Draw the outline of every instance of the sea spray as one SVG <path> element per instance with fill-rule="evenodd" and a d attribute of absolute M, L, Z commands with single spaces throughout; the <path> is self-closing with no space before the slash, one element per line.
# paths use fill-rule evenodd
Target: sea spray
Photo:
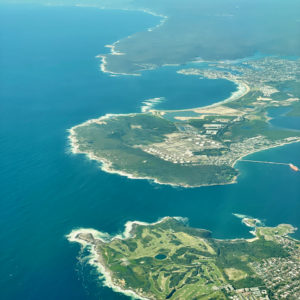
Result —
<path fill-rule="evenodd" d="M 166 98 L 164 97 L 158 97 L 154 98 L 148 99 L 142 102 L 143 105 L 141 107 L 141 112 L 143 113 L 148 112 L 152 109 L 157 105 L 162 102 L 166 100 Z"/>
<path fill-rule="evenodd" d="M 151 223 L 136 221 L 129 221 L 125 224 L 125 228 L 124 233 L 113 236 L 113 237 L 106 233 L 98 231 L 94 229 L 81 228 L 72 230 L 66 237 L 68 241 L 73 243 L 76 242 L 81 245 L 80 258 L 82 262 L 87 263 L 96 268 L 99 274 L 99 279 L 103 280 L 104 285 L 111 288 L 116 292 L 122 293 L 134 299 L 149 300 L 149 299 L 144 297 L 137 294 L 133 291 L 129 289 L 124 289 L 114 283 L 111 272 L 107 269 L 102 260 L 101 256 L 96 249 L 96 245 L 88 242 L 80 238 L 80 234 L 91 234 L 95 238 L 102 242 L 107 243 L 115 239 L 127 239 L 133 237 L 133 225 L 146 226 L 153 226 L 165 221 L 172 217 L 165 217 L 160 219 L 156 222 Z M 174 217 L 178 221 L 182 220 L 186 220 L 186 218 Z M 87 256 L 85 257 L 82 256 L 85 251 L 87 251 Z"/>

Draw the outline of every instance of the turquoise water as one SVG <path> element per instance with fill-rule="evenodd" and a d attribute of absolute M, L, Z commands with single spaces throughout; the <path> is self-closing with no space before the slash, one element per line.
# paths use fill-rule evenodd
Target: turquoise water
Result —
<path fill-rule="evenodd" d="M 232 213 L 246 214 L 266 220 L 267 224 L 272 225 L 282 222 L 300 226 L 299 210 L 300 175 L 283 166 L 251 164 L 244 162 L 238 164 L 241 174 L 238 185 L 211 187 L 195 189 L 177 189 L 152 184 L 142 180 L 132 180 L 100 171 L 98 166 L 81 155 L 73 155 L 69 153 L 66 130 L 79 123 L 106 113 L 123 113 L 139 111 L 142 101 L 157 95 L 178 101 L 175 91 L 170 90 L 170 77 L 184 79 L 171 74 L 171 68 L 149 72 L 140 78 L 126 77 L 110 77 L 99 72 L 99 61 L 95 56 L 106 51 L 104 45 L 157 23 L 157 18 L 140 13 L 78 8 L 7 5 L 0 8 L 0 60 L 0 113 L 0 166 L 0 299 L 129 299 L 100 285 L 94 270 L 84 264 L 78 264 L 79 245 L 68 243 L 64 236 L 76 227 L 91 227 L 114 234 L 120 231 L 127 220 L 155 221 L 165 215 L 189 217 L 190 225 L 211 230 L 216 238 L 249 237 L 247 230 Z M 213 89 L 207 88 L 208 81 L 178 82 L 173 86 L 181 85 L 181 94 L 189 86 L 189 99 L 201 105 L 227 97 L 235 87 L 223 81 L 214 81 Z M 255 154 L 252 158 L 279 161 L 288 160 L 300 166 L 300 144 Z M 193 95 L 198 95 L 196 101 Z"/>
<path fill-rule="evenodd" d="M 145 100 L 163 96 L 165 100 L 156 105 L 154 108 L 172 110 L 193 108 L 218 102 L 221 99 L 225 99 L 230 96 L 231 91 L 235 91 L 236 87 L 234 83 L 222 79 L 214 80 L 206 80 L 208 79 L 199 80 L 198 76 L 188 76 L 176 73 L 176 71 L 187 67 L 185 66 L 178 66 L 174 67 L 166 67 L 155 70 L 143 72 L 141 77 L 137 77 L 132 81 L 134 92 L 138 94 L 140 100 Z"/>
<path fill-rule="evenodd" d="M 278 107 L 280 108 L 270 109 L 268 115 L 272 118 L 273 118 L 270 122 L 272 126 L 283 128 L 287 128 L 295 130 L 300 130 L 300 124 L 299 117 L 293 116 L 288 116 L 288 112 L 292 110 L 288 107 Z"/>

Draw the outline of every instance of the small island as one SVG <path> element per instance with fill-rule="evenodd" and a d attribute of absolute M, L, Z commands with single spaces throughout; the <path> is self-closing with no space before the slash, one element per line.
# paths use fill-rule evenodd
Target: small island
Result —
<path fill-rule="evenodd" d="M 141 113 L 106 115 L 75 126 L 69 130 L 69 137 L 73 153 L 82 153 L 101 163 L 102 170 L 136 179 L 148 179 L 160 184 L 185 187 L 197 187 L 207 185 L 217 185 L 234 183 L 237 181 L 238 171 L 235 166 L 237 162 L 250 154 L 291 143 L 300 142 L 300 131 L 273 126 L 269 114 L 270 110 L 287 109 L 286 113 L 292 116 L 299 116 L 300 106 L 300 60 L 275 57 L 261 57 L 238 61 L 202 62 L 195 64 L 195 68 L 182 69 L 177 72 L 183 76 L 197 76 L 201 78 L 216 79 L 224 79 L 232 81 L 237 85 L 237 91 L 225 100 L 208 106 L 181 110 L 155 110 L 152 104 L 143 105 Z M 152 102 L 159 102 L 161 98 L 154 98 Z M 292 162 L 286 161 L 287 165 Z"/>
<path fill-rule="evenodd" d="M 73 230 L 67 237 L 70 242 L 77 242 L 90 251 L 89 260 L 90 264 L 96 266 L 99 272 L 104 278 L 104 284 L 112 288 L 116 291 L 138 299 L 275 299 L 300 299 L 300 264 L 299 260 L 300 250 L 300 242 L 290 237 L 289 234 L 294 232 L 295 228 L 287 224 L 282 224 L 275 227 L 255 227 L 256 219 L 247 217 L 248 221 L 254 228 L 254 238 L 248 239 L 223 240 L 212 238 L 211 232 L 201 229 L 192 228 L 186 225 L 186 219 L 175 217 L 166 217 L 155 223 L 128 222 L 122 235 L 113 236 L 91 229 L 81 229 Z"/>

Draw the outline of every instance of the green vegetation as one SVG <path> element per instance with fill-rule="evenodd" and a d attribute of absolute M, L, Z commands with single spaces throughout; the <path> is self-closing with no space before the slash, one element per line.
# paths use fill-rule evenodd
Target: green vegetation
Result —
<path fill-rule="evenodd" d="M 126 173 L 138 177 L 153 178 L 160 182 L 186 186 L 198 186 L 199 183 L 208 185 L 213 184 L 220 184 L 226 181 L 231 181 L 237 175 L 237 171 L 228 166 L 201 165 L 195 166 L 187 164 L 175 164 L 171 162 L 163 160 L 158 157 L 147 153 L 140 148 L 140 146 L 164 141 L 164 135 L 169 134 L 177 130 L 173 123 L 162 118 L 146 114 L 140 114 L 127 117 L 122 116 L 107 120 L 101 124 L 97 124 L 93 123 L 76 129 L 76 133 L 80 147 L 81 152 L 88 152 L 92 149 L 93 152 L 97 157 L 104 158 L 112 163 L 111 169 Z"/>
<path fill-rule="evenodd" d="M 84 0 L 85 4 L 103 8 L 112 9 L 147 10 L 169 18 L 158 18 L 155 23 L 164 22 L 161 26 L 147 30 L 143 30 L 119 41 L 115 50 L 125 55 L 106 54 L 107 70 L 118 73 L 137 73 L 141 70 L 161 66 L 165 64 L 184 64 L 200 57 L 207 60 L 234 59 L 244 57 L 249 57 L 257 52 L 288 56 L 300 55 L 297 21 L 299 17 L 300 5 L 296 0 L 272 1 L 272 11 L 270 7 L 270 1 L 266 0 L 254 1 L 239 1 L 237 14 L 237 2 L 233 0 L 212 0 L 208 1 L 186 0 L 143 1 L 129 0 Z M 61 3 L 61 0 L 51 0 L 51 2 Z M 65 3 L 75 2 L 71 0 L 64 0 Z"/>
<path fill-rule="evenodd" d="M 300 141 L 300 131 L 276 127 L 269 122 L 272 110 L 282 110 L 289 115 L 296 116 L 300 106 L 300 90 L 299 86 L 300 60 L 292 60 L 270 57 L 261 59 L 251 60 L 238 64 L 211 62 L 208 67 L 197 69 L 184 69 L 177 72 L 181 74 L 203 76 L 209 78 L 220 78 L 232 80 L 240 84 L 240 94 L 224 103 L 189 110 L 167 111 L 154 110 L 147 113 L 109 116 L 88 122 L 73 128 L 71 137 L 77 141 L 73 144 L 73 148 L 82 153 L 92 154 L 94 158 L 104 163 L 104 170 L 121 174 L 133 178 L 142 178 L 154 180 L 159 183 L 178 186 L 191 187 L 232 183 L 236 181 L 238 172 L 234 167 L 238 160 L 250 154 L 289 143 Z"/>
<path fill-rule="evenodd" d="M 260 261 L 266 259 L 273 257 L 284 257 L 288 256 L 288 252 L 284 250 L 282 246 L 273 241 L 267 241 L 263 239 L 258 240 L 253 242 L 242 241 L 232 242 L 218 241 L 214 241 L 214 247 L 218 248 L 217 254 L 218 256 L 216 262 L 217 266 L 221 269 L 233 268 L 245 272 L 248 276 L 242 280 L 244 287 L 251 287 L 264 284 L 256 275 L 249 265 L 250 262 Z M 232 285 L 236 288 L 242 288 L 240 281 L 231 281 Z"/>
<path fill-rule="evenodd" d="M 284 139 L 293 136 L 300 136 L 300 132 L 296 132 L 291 130 L 273 128 L 265 121 L 259 119 L 255 119 L 251 120 L 246 119 L 236 124 L 230 125 L 224 133 L 225 136 L 232 139 L 232 141 L 241 141 L 246 138 L 252 138 L 257 136 L 262 135 L 268 138 L 269 140 L 274 141 Z"/>
<path fill-rule="evenodd" d="M 133 224 L 130 234 L 126 239 L 114 238 L 107 242 L 101 241 L 97 237 L 83 231 L 76 234 L 76 241 L 80 242 L 83 240 L 95 248 L 105 269 L 110 271 L 114 285 L 119 287 L 123 290 L 131 290 L 141 297 L 152 299 L 227 299 L 239 293 L 239 289 L 247 289 L 251 288 L 255 291 L 254 298 L 264 291 L 274 294 L 279 293 L 280 288 L 269 288 L 265 277 L 260 274 L 267 274 L 267 269 L 263 269 L 265 265 L 272 266 L 274 261 L 278 261 L 275 265 L 283 274 L 295 274 L 290 268 L 291 265 L 296 271 L 300 264 L 297 258 L 299 254 L 299 242 L 290 238 L 288 234 L 293 232 L 294 228 L 289 225 L 280 225 L 276 227 L 256 227 L 257 238 L 253 240 L 220 240 L 212 238 L 209 231 L 191 228 L 183 224 L 181 220 L 168 217 L 157 223 L 146 225 Z M 288 275 L 281 275 L 286 281 L 282 285 L 299 280 L 293 277 L 289 279 Z M 273 270 L 269 277 L 275 276 Z M 281 276 L 279 271 L 276 276 Z"/>
<path fill-rule="evenodd" d="M 294 228 L 291 225 L 287 224 L 282 224 L 276 227 L 261 227 L 257 228 L 257 235 L 267 241 L 272 241 L 276 240 L 277 237 L 287 236 L 289 234 L 294 232 Z"/>

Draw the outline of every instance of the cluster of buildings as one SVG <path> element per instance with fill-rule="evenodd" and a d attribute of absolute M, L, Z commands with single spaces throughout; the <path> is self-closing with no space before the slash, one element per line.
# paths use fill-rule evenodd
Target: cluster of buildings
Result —
<path fill-rule="evenodd" d="M 145 146 L 140 146 L 144 151 L 150 154 L 157 156 L 165 161 L 169 161 L 176 164 L 201 164 L 202 159 L 208 157 L 205 155 L 194 155 L 200 152 L 207 150 L 216 150 L 225 147 L 222 143 L 211 138 L 207 135 L 201 134 L 195 129 L 191 126 L 186 125 L 186 130 L 181 129 L 181 130 L 175 133 L 169 134 L 164 142 L 158 143 L 153 144 Z M 216 131 L 216 129 L 207 129 L 207 131 Z"/>
<path fill-rule="evenodd" d="M 233 142 L 230 140 L 224 140 L 224 142 L 215 137 L 219 132 L 221 130 L 225 128 L 226 124 L 218 123 L 204 123 L 201 130 L 199 130 L 188 124 L 184 124 L 178 125 L 178 131 L 174 133 L 167 135 L 165 140 L 162 142 L 144 146 L 139 146 L 145 152 L 158 157 L 163 160 L 178 164 L 204 165 L 227 166 L 233 166 L 237 160 L 249 154 L 273 147 L 278 146 L 283 143 L 294 141 L 295 138 L 289 138 L 282 140 L 272 141 L 261 135 L 249 138 L 246 138 L 241 141 Z"/>
<path fill-rule="evenodd" d="M 285 258 L 274 258 L 266 259 L 261 262 L 252 264 L 253 269 L 255 269 L 256 273 L 261 277 L 267 287 L 272 291 L 274 299 L 300 299 L 300 261 L 291 257 Z"/>
<path fill-rule="evenodd" d="M 214 123 L 210 123 L 208 124 L 204 124 L 203 126 L 205 129 L 205 134 L 208 135 L 217 135 L 219 131 L 220 130 L 226 126 L 223 124 Z"/>
<path fill-rule="evenodd" d="M 263 288 L 255 287 L 251 287 L 253 288 L 244 288 L 238 289 L 234 291 L 236 293 L 232 296 L 230 296 L 230 299 L 235 300 L 267 300 L 271 299 L 269 298 L 267 290 Z"/>
<path fill-rule="evenodd" d="M 257 90 L 263 93 L 264 96 L 269 96 L 275 93 L 279 92 L 276 87 L 270 85 L 269 82 L 279 82 L 299 80 L 300 70 L 300 60 L 294 60 L 282 59 L 275 57 L 268 57 L 260 59 L 245 61 L 238 64 L 233 64 L 229 62 L 212 63 L 208 66 L 211 68 L 195 69 L 196 68 L 182 70 L 178 72 L 180 73 L 188 75 L 199 75 L 211 79 L 218 79 L 220 78 L 229 80 L 238 83 L 243 82 L 250 86 L 253 90 Z"/>
<path fill-rule="evenodd" d="M 245 288 L 235 289 L 231 284 L 227 284 L 227 285 L 221 287 L 221 290 L 225 290 L 224 291 L 228 296 L 229 294 L 228 298 L 234 300 L 269 300 L 268 292 L 265 287 L 257 287 Z"/>

